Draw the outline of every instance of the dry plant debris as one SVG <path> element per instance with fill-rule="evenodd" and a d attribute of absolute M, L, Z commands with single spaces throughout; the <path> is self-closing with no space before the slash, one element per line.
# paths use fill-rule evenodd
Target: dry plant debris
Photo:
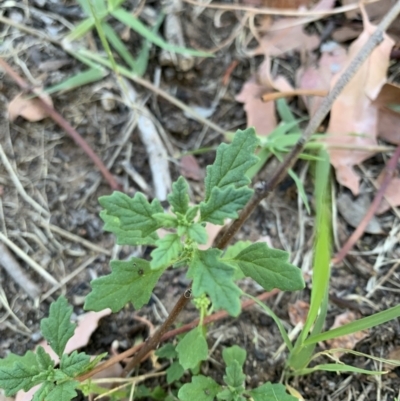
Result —
<path fill-rule="evenodd" d="M 66 140 L 56 135 L 52 138 L 45 135 L 39 145 L 37 131 L 17 120 L 16 125 L 10 125 L 11 134 L 1 133 L 1 140 L 7 157 L 14 172 L 14 176 L 10 178 L 0 165 L 0 183 L 6 190 L 0 197 L 0 217 L 3 233 L 8 234 L 2 227 L 7 227 L 11 239 L 17 243 L 23 252 L 50 270 L 54 281 L 60 281 L 69 288 L 69 280 L 62 282 L 65 270 L 69 273 L 77 266 L 85 266 L 77 272 L 85 276 L 85 280 L 89 279 L 86 269 L 85 260 L 90 262 L 90 273 L 95 275 L 94 270 L 104 270 L 104 258 L 92 265 L 94 256 L 87 255 L 88 250 L 97 253 L 96 247 L 101 248 L 106 255 L 111 253 L 112 245 L 109 238 L 94 236 L 95 240 L 89 237 L 92 229 L 89 222 L 98 211 L 91 198 L 105 192 L 99 181 L 86 192 L 85 178 L 94 176 L 93 172 L 70 157 L 70 150 L 65 151 L 60 144 Z M 242 68 L 244 53 L 234 54 L 233 58 L 239 60 L 239 67 L 232 74 L 227 90 L 221 97 L 214 120 L 221 126 L 227 127 L 243 123 L 239 109 L 235 108 L 238 118 L 233 117 L 233 121 L 225 120 L 219 108 L 223 109 L 226 101 L 231 108 L 235 94 L 238 101 L 244 103 L 244 108 L 247 114 L 247 125 L 256 127 L 259 135 L 268 135 L 278 124 L 274 101 L 263 102 L 260 97 L 267 93 L 281 92 L 290 100 L 296 96 L 296 89 L 329 90 L 340 70 L 351 58 L 353 53 L 374 28 L 372 24 L 379 21 L 387 8 L 393 1 L 380 1 L 366 6 L 370 22 L 363 13 L 364 25 L 360 24 L 358 10 L 348 15 L 341 28 L 336 26 L 331 36 L 338 41 L 355 40 L 346 55 L 346 46 L 335 43 L 324 43 L 321 47 L 322 25 L 317 24 L 312 33 L 304 31 L 304 24 L 311 20 L 321 18 L 323 14 L 312 14 L 312 11 L 324 9 L 331 10 L 334 5 L 333 1 L 283 1 L 271 0 L 249 1 L 245 4 L 252 7 L 263 7 L 295 10 L 300 7 L 299 17 L 275 19 L 268 17 L 252 19 L 248 16 L 242 19 L 231 36 L 220 41 L 221 49 L 231 43 L 244 30 L 248 28 L 260 42 L 252 54 L 264 55 L 264 61 L 250 80 Z M 348 88 L 337 101 L 332 111 L 327 130 L 329 143 L 342 146 L 346 140 L 350 149 L 332 147 L 331 151 L 333 163 L 337 169 L 337 180 L 352 190 L 353 194 L 359 194 L 359 199 L 366 199 L 365 186 L 359 186 L 359 177 L 353 173 L 353 167 L 379 152 L 378 137 L 397 146 L 400 141 L 399 130 L 399 111 L 390 106 L 399 102 L 399 87 L 392 82 L 387 82 L 389 59 L 394 41 L 399 39 L 398 20 L 388 32 L 392 39 L 386 38 L 382 46 L 385 54 L 377 52 L 371 56 L 362 72 L 352 80 Z M 113 126 L 119 127 L 122 120 L 116 117 L 110 125 L 99 118 L 99 125 L 107 126 L 109 133 L 99 132 L 98 150 L 107 156 L 115 141 L 120 142 L 120 149 L 109 161 L 107 167 L 118 173 L 125 190 L 129 192 L 136 189 L 136 168 L 140 169 L 140 179 L 151 182 L 150 175 L 146 169 L 147 157 L 139 155 L 146 152 L 136 139 L 137 132 L 132 130 L 124 138 L 116 140 L 117 132 L 112 129 Z M 157 125 L 151 129 L 155 132 L 157 144 L 155 151 L 156 161 L 149 164 L 153 169 L 153 183 L 156 177 L 160 178 L 160 189 L 155 191 L 159 198 L 164 199 L 171 181 L 167 173 L 170 167 L 174 175 L 177 171 L 167 164 L 157 165 L 157 158 L 165 160 L 174 154 L 169 149 L 175 150 L 180 142 L 194 143 L 191 133 L 189 139 L 176 135 L 166 141 Z M 19 96 L 9 103 L 10 122 L 21 116 L 30 121 L 39 121 L 47 116 L 46 112 L 35 106 L 36 100 L 23 98 L 23 102 Z M 194 61 L 194 76 L 206 63 L 197 65 L 198 60 L 176 57 L 169 68 L 175 71 L 174 82 L 187 79 L 188 85 L 198 85 L 190 76 L 193 72 L 192 64 Z M 62 228 L 52 225 L 67 233 L 70 226 L 74 232 L 73 237 L 64 239 L 60 231 L 51 233 L 49 226 L 30 214 L 26 214 L 24 209 L 25 201 L 45 210 Z M 16 135 L 17 130 L 25 132 L 35 143 L 32 149 L 39 146 L 44 155 L 41 175 L 34 176 L 26 167 L 34 159 L 26 150 L 26 146 L 31 146 L 29 141 L 24 142 Z M 204 174 L 197 161 L 204 165 L 202 157 L 185 156 L 181 161 L 180 169 L 185 176 L 193 181 L 200 180 Z M 386 212 L 389 208 L 400 205 L 400 179 L 394 176 L 385 194 L 388 203 L 383 200 L 377 210 L 377 214 Z M 283 216 L 283 222 L 278 216 L 278 238 L 296 251 L 300 241 L 293 232 L 292 221 Z M 188 31 L 186 21 L 182 21 L 182 15 L 186 15 L 190 6 L 181 9 L 182 4 L 177 1 L 179 7 L 170 14 L 165 29 L 176 21 L 183 27 L 184 35 L 180 29 L 177 41 L 181 44 L 188 39 L 191 44 L 195 42 L 192 37 L 186 38 Z M 81 193 L 90 206 L 82 202 L 83 208 L 88 208 L 89 217 L 80 217 L 81 224 L 68 223 L 69 218 L 68 210 L 73 210 L 76 204 L 72 200 L 81 197 Z M 308 115 L 312 116 L 323 98 L 319 96 L 302 95 L 302 100 L 305 105 Z M 375 234 L 386 232 L 391 223 L 387 214 L 384 220 L 375 220 L 375 228 L 368 227 L 367 232 Z M 42 188 L 34 188 L 47 173 L 49 177 L 49 185 L 54 193 L 58 193 L 61 199 L 58 203 Z M 146 125 L 151 120 L 163 119 L 155 99 L 147 111 L 149 119 L 145 120 Z M 110 108 L 102 97 L 103 113 L 118 114 L 118 99 Z M 45 22 L 55 17 L 45 12 L 41 14 L 46 31 L 62 29 Z M 79 125 L 80 114 L 76 112 L 73 98 L 61 97 L 62 101 L 71 98 L 71 109 L 66 107 L 62 110 L 77 116 L 76 125 Z M 196 12 L 201 16 L 199 20 L 214 17 L 215 12 L 203 7 Z M 261 213 L 253 226 L 251 235 L 261 227 L 267 229 L 262 220 L 265 216 Z M 300 53 L 300 67 L 290 65 L 290 59 L 296 52 Z M 393 271 L 388 280 L 387 286 L 397 286 L 398 274 Z M 175 83 L 165 82 L 163 76 L 161 88 L 168 88 L 171 94 L 176 90 Z M 303 117 L 305 112 L 300 103 L 291 102 L 298 116 Z M 387 260 L 398 257 L 399 253 L 394 244 L 387 254 Z M 350 225 L 357 226 L 360 219 L 352 214 L 351 219 L 342 214 Z M 17 21 L 23 17 L 11 5 L 6 4 Z M 290 310 L 291 321 L 294 326 L 298 321 L 294 316 L 301 312 L 293 310 L 293 305 Z M 53 67 L 46 71 L 49 77 L 54 77 L 59 72 Z M 232 56 L 227 51 L 226 62 L 221 62 L 227 69 Z M 47 119 L 38 126 L 48 132 L 49 127 Z M 35 0 L 32 10 L 36 16 L 40 2 Z M 109 93 L 121 93 L 114 82 Z M 20 183 L 19 195 L 11 188 L 16 182 Z M 342 5 L 356 5 L 354 0 L 342 0 Z M 227 13 L 214 18 L 224 24 Z M 275 215 L 270 210 L 277 210 L 268 206 L 265 213 L 270 217 Z M 126 254 L 127 250 L 114 248 L 114 255 L 119 252 Z M 196 130 L 196 135 L 212 142 L 212 136 L 199 136 Z M 379 186 L 383 177 L 383 173 L 375 179 Z M 284 214 L 293 213 L 294 208 L 284 209 Z M 99 115 L 93 114 L 89 117 L 95 122 Z M 49 285 L 43 284 L 42 293 L 49 289 Z M 58 94 L 53 96 L 55 103 L 59 105 Z M 22 236 L 19 227 L 24 227 L 26 236 Z M 33 65 L 28 59 L 27 66 L 34 71 Z M 239 93 L 238 82 L 243 83 L 247 79 Z M 215 227 L 208 225 L 207 230 L 210 234 Z M 212 39 L 219 41 L 219 30 Z M 132 151 L 125 154 L 125 143 Z M 157 173 L 161 171 L 167 174 L 165 179 Z M 65 190 L 69 179 L 72 184 L 70 189 Z M 34 292 L 26 291 L 30 296 L 38 294 L 36 289 Z M 201 192 L 202 188 L 194 185 L 195 191 Z M 239 22 L 240 11 L 236 10 L 236 17 Z M 394 78 L 399 73 L 391 69 Z M 320 48 L 321 57 L 314 51 Z M 55 259 L 49 262 L 50 256 L 56 255 Z M 96 137 L 89 133 L 89 139 L 96 143 L 91 136 Z M 136 166 L 133 170 L 128 169 L 131 164 Z M 97 47 L 93 37 L 91 45 Z M 28 275 L 38 277 L 29 270 Z M 192 150 L 185 145 L 182 150 Z M 13 289 L 7 289 L 14 297 Z M 300 304 L 300 309 L 306 307 L 306 304 Z M 161 148 L 162 156 L 156 154 Z M 54 291 L 62 287 L 55 285 Z M 286 68 L 290 74 L 283 73 Z M 372 168 L 375 174 L 376 169 L 372 164 Z M 53 21 L 65 18 L 61 16 Z M 132 135 L 135 142 L 132 147 Z M 118 171 L 121 165 L 124 171 Z M 365 206 L 361 206 L 361 211 L 365 210 Z M 95 97 L 92 92 L 88 97 Z M 273 236 L 273 241 L 280 241 Z M 196 99 L 190 103 L 197 104 Z M 41 61 L 42 69 L 45 64 Z M 278 65 L 279 72 L 275 73 Z M 62 184 L 63 179 L 67 184 Z M 341 399 L 335 396 L 335 400 Z"/>

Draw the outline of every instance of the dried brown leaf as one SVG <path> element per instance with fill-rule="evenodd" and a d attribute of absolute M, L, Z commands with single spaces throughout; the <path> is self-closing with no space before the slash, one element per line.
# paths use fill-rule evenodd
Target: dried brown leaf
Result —
<path fill-rule="evenodd" d="M 183 177 L 198 181 L 202 180 L 204 177 L 203 171 L 200 167 L 198 163 L 196 158 L 192 155 L 186 155 L 181 158 L 180 163 L 180 172 Z"/>
<path fill-rule="evenodd" d="M 368 195 L 359 195 L 355 200 L 350 194 L 342 193 L 337 200 L 337 206 L 338 210 L 348 224 L 356 228 L 360 223 L 363 219 L 371 203 Z M 383 232 L 378 220 L 375 216 L 369 222 L 365 230 L 366 233 L 375 234 L 382 234 Z"/>
<path fill-rule="evenodd" d="M 299 323 L 300 323 L 304 324 L 307 318 L 310 306 L 308 303 L 301 300 L 297 300 L 294 304 L 289 304 L 288 309 L 289 318 L 292 325 L 295 326 Z"/>
<path fill-rule="evenodd" d="M 400 86 L 390 83 L 386 83 L 382 88 L 377 98 L 374 103 L 379 109 L 378 134 L 380 138 L 397 145 L 400 144 L 400 113 L 390 108 L 390 105 L 400 105 Z"/>
<path fill-rule="evenodd" d="M 8 108 L 8 113 L 10 121 L 14 121 L 18 117 L 20 116 L 29 121 L 34 122 L 39 121 L 49 116 L 48 114 L 41 105 L 40 99 L 29 97 L 21 92 L 9 103 Z M 42 98 L 49 106 L 54 107 L 50 96 L 46 94 L 42 94 Z"/>
<path fill-rule="evenodd" d="M 345 144 L 356 149 L 339 149 L 329 148 L 331 163 L 335 167 L 337 180 L 352 191 L 355 196 L 359 193 L 359 177 L 352 168 L 373 155 L 372 151 L 362 150 L 363 147 L 374 146 L 377 142 L 378 108 L 373 104 L 386 80 L 386 76 L 389 63 L 389 56 L 394 43 L 386 34 L 384 39 L 377 47 L 344 89 L 333 104 L 326 143 L 338 146 Z M 347 65 L 356 55 L 376 29 L 365 17 L 364 22 L 364 31 L 356 41 L 350 46 Z M 334 80 L 338 78 L 342 72 L 340 72 Z"/>
<path fill-rule="evenodd" d="M 317 63 L 310 61 L 308 66 L 299 69 L 297 75 L 297 86 L 302 89 L 329 90 L 332 78 L 336 74 L 341 70 L 347 58 L 347 53 L 345 48 L 333 42 L 329 42 L 321 47 L 321 57 Z M 323 98 L 318 96 L 303 96 L 302 98 L 311 116 L 315 114 L 315 112 L 318 108 L 323 100 Z"/>
<path fill-rule="evenodd" d="M 264 18 L 262 21 L 260 31 L 265 33 L 260 35 L 260 46 L 255 52 L 255 54 L 262 54 L 270 56 L 278 56 L 293 50 L 302 50 L 311 51 L 317 47 L 318 47 L 320 39 L 319 39 L 318 35 L 307 35 L 304 30 L 304 25 L 299 24 L 299 18 L 282 18 L 278 20 L 272 20 L 269 18 Z M 320 0 L 311 10 L 326 10 L 331 9 L 334 5 L 334 0 Z M 305 24 L 308 20 L 304 19 Z M 293 9 L 298 7 L 289 7 Z"/>
<path fill-rule="evenodd" d="M 343 336 L 330 340 L 326 341 L 330 348 L 335 349 L 333 348 L 338 348 L 353 349 L 357 343 L 368 335 L 368 331 L 360 331 L 355 333 Z M 356 320 L 356 316 L 353 312 L 347 311 L 335 317 L 334 323 L 329 330 L 339 327 L 352 322 Z M 335 355 L 341 355 L 340 353 Z"/>
<path fill-rule="evenodd" d="M 391 206 L 396 207 L 400 205 L 400 190 L 399 192 L 400 184 L 400 178 L 395 176 L 391 180 L 388 187 L 385 192 L 384 197 L 381 202 L 376 212 L 377 215 L 381 214 L 385 212 L 391 208 Z M 384 176 L 385 171 L 382 171 L 377 180 L 378 186 L 383 182 Z M 390 204 L 385 200 L 386 198 L 390 203 Z"/>
<path fill-rule="evenodd" d="M 264 102 L 261 100 L 261 96 L 268 91 L 268 88 L 258 83 L 254 77 L 253 77 L 244 84 L 240 93 L 235 97 L 238 102 L 244 103 L 244 107 L 247 117 L 247 127 L 254 127 L 258 135 L 268 135 L 276 127 L 277 123 L 275 113 L 275 107 L 274 102 Z"/>

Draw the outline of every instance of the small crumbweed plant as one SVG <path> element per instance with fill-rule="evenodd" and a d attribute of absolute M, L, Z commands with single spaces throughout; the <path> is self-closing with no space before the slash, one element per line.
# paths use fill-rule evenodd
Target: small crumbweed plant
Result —
<path fill-rule="evenodd" d="M 165 211 L 159 200 L 148 201 L 142 193 L 136 193 L 133 198 L 119 192 L 99 198 L 99 202 L 104 209 L 100 215 L 105 223 L 104 230 L 114 233 L 119 245 L 147 245 L 153 247 L 150 260 L 138 258 L 111 261 L 111 274 L 91 281 L 92 290 L 85 299 L 85 310 L 99 311 L 107 307 L 117 313 L 130 301 L 137 310 L 147 304 L 158 281 L 167 268 L 187 268 L 186 276 L 193 281 L 189 290 L 185 291 L 192 299 L 200 314 L 199 325 L 180 339 L 176 347 L 171 344 L 158 350 L 159 357 L 170 358 L 173 362 L 166 372 L 168 383 L 179 383 L 174 394 L 159 396 L 155 399 L 190 401 L 226 400 L 243 401 L 249 399 L 256 401 L 270 400 L 295 401 L 294 397 L 286 393 L 283 384 L 266 383 L 255 389 L 246 389 L 243 368 L 247 353 L 237 346 L 223 349 L 223 357 L 226 367 L 223 385 L 200 374 L 202 362 L 209 356 L 204 317 L 213 311 L 222 309 L 235 317 L 241 313 L 241 296 L 252 297 L 241 290 L 236 283 L 240 278 L 251 277 L 267 291 L 276 288 L 285 291 L 300 290 L 305 286 L 300 269 L 289 263 L 288 252 L 270 248 L 263 242 L 239 241 L 224 251 L 216 248 L 200 250 L 198 246 L 207 243 L 206 223 L 223 225 L 226 219 L 237 219 L 239 211 L 248 203 L 254 191 L 247 186 L 251 183 L 246 172 L 259 161 L 254 153 L 259 143 L 253 128 L 242 131 L 238 130 L 230 144 L 223 143 L 218 147 L 214 163 L 207 167 L 204 200 L 197 205 L 190 205 L 188 182 L 181 176 L 174 184 L 168 198 L 172 213 Z M 89 380 L 83 381 L 77 380 L 78 376 L 90 371 L 106 355 L 99 355 L 92 362 L 87 354 L 75 351 L 70 354 L 64 353 L 66 344 L 73 334 L 75 327 L 70 321 L 72 310 L 65 298 L 61 297 L 51 305 L 49 316 L 41 321 L 41 332 L 61 361 L 57 364 L 41 346 L 35 352 L 29 351 L 23 356 L 11 354 L 0 361 L 0 386 L 9 397 L 20 390 L 26 391 L 37 385 L 41 385 L 33 397 L 33 401 L 68 401 L 77 395 L 76 390 L 80 388 L 86 395 L 93 386 Z M 178 381 L 189 368 L 192 373 L 191 382 L 184 384 Z M 134 397 L 141 397 L 141 386 L 132 385 Z M 163 227 L 168 233 L 160 238 L 156 232 Z"/>

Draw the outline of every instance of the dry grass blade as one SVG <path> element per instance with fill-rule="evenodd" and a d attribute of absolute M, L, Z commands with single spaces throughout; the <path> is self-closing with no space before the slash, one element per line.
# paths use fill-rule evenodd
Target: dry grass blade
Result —
<path fill-rule="evenodd" d="M 85 261 L 77 268 L 54 286 L 42 296 L 40 300 L 42 302 L 50 296 L 55 292 L 61 288 L 71 280 L 79 274 L 86 269 L 87 265 L 88 266 L 95 261 L 98 256 L 92 256 Z"/>
<path fill-rule="evenodd" d="M 0 242 L 0 264 L 20 287 L 34 300 L 38 299 L 41 292 L 38 286 L 33 282 L 29 278 L 12 255 L 4 244 Z"/>
<path fill-rule="evenodd" d="M 169 169 L 167 152 L 161 140 L 157 129 L 152 120 L 150 111 L 146 107 L 142 106 L 139 116 L 137 118 L 137 124 L 140 137 L 146 149 L 149 159 L 150 168 L 152 173 L 155 197 L 162 201 L 166 199 L 167 195 L 170 191 L 172 183 Z M 135 109 L 135 102 L 137 102 L 137 93 L 130 83 L 124 79 L 121 83 L 121 89 L 125 99 L 126 104 L 132 109 Z"/>
<path fill-rule="evenodd" d="M 332 10 L 320 11 L 313 11 L 291 10 L 284 9 L 264 8 L 260 8 L 238 5 L 229 4 L 229 5 L 214 3 L 205 5 L 198 1 L 194 0 L 182 0 L 185 2 L 197 6 L 218 9 L 233 11 L 241 11 L 250 12 L 255 14 L 272 15 L 281 16 L 304 17 L 320 16 L 321 18 L 325 16 L 339 14 L 359 8 L 359 4 L 351 4 L 346 6 L 338 7 Z M 362 3 L 366 4 L 373 3 L 380 0 L 369 0 Z"/>
<path fill-rule="evenodd" d="M 18 192 L 24 200 L 34 208 L 38 212 L 44 217 L 48 217 L 50 216 L 49 212 L 45 209 L 28 195 L 25 190 L 13 168 L 7 157 L 1 144 L 0 145 L 0 158 Z"/>
<path fill-rule="evenodd" d="M 47 281 L 52 284 L 55 285 L 59 282 L 52 276 L 45 270 L 36 262 L 31 258 L 23 251 L 3 234 L 0 231 L 0 240 L 22 259 Z"/>
<path fill-rule="evenodd" d="M 111 252 L 103 247 L 96 245 L 85 239 L 77 235 L 71 233 L 55 225 L 48 223 L 42 219 L 39 224 L 44 227 L 49 228 L 52 232 L 56 233 L 65 238 L 69 240 L 80 244 L 85 247 L 94 251 L 100 253 L 110 256 Z"/>

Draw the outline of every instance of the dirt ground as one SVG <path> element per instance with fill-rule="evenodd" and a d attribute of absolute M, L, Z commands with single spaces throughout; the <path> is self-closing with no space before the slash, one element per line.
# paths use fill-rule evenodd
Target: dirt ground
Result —
<path fill-rule="evenodd" d="M 110 272 L 109 258 L 125 258 L 132 254 L 148 257 L 150 249 L 116 246 L 113 235 L 103 232 L 98 197 L 111 193 L 110 188 L 92 162 L 64 131 L 49 118 L 36 122 L 27 121 L 20 117 L 10 123 L 6 105 L 21 91 L 11 77 L 0 69 L 0 141 L 15 176 L 11 175 L 4 163 L 0 163 L 0 231 L 27 256 L 28 260 L 8 247 L 28 279 L 39 287 L 40 302 L 35 301 L 4 269 L 0 269 L 1 300 L 0 333 L 0 357 L 10 352 L 21 354 L 35 346 L 40 339 L 39 323 L 48 312 L 49 304 L 61 294 L 65 294 L 74 307 L 76 316 L 82 315 L 84 298 L 90 291 L 90 280 Z M 235 13 L 218 14 L 215 9 L 206 9 L 195 19 L 192 5 L 185 4 L 181 17 L 188 46 L 209 50 L 227 42 L 212 58 L 199 60 L 187 71 L 179 71 L 176 66 L 162 66 L 159 60 L 160 50 L 153 45 L 145 78 L 151 82 L 159 78 L 159 87 L 190 106 L 209 109 L 215 101 L 215 110 L 209 118 L 225 130 L 233 131 L 246 126 L 246 116 L 242 106 L 235 99 L 242 86 L 261 62 L 261 58 L 245 56 L 229 38 L 238 25 Z M 155 192 L 147 152 L 136 129 L 126 132 L 133 112 L 120 101 L 121 95 L 114 76 L 110 73 L 101 81 L 78 88 L 70 92 L 52 94 L 54 107 L 79 133 L 110 168 L 125 192 L 131 195 L 141 189 L 127 172 L 126 165 L 133 167 L 148 185 L 150 199 Z M 400 302 L 399 273 L 393 267 L 400 257 L 398 242 L 399 217 L 392 210 L 377 218 L 383 232 L 379 234 L 365 234 L 345 262 L 332 268 L 330 293 L 331 299 L 326 327 L 331 327 L 336 316 L 350 311 L 360 318 L 396 305 Z M 267 304 L 290 326 L 288 308 L 296 302 L 309 300 L 314 214 L 308 215 L 299 201 L 296 187 L 291 179 L 287 179 L 257 210 L 238 235 L 239 239 L 258 240 L 261 236 L 278 248 L 290 251 L 293 260 L 305 273 L 307 287 L 304 291 L 274 296 Z M 235 319 L 228 318 L 210 326 L 208 338 L 210 348 L 218 343 L 209 361 L 203 364 L 203 373 L 222 380 L 221 347 L 236 344 L 246 348 L 248 356 L 245 367 L 248 388 L 255 387 L 266 381 L 279 382 L 286 354 L 275 355 L 282 342 L 279 332 L 272 320 L 256 307 L 251 307 Z M 1 54 L 15 70 L 28 81 L 48 87 L 82 70 L 82 65 L 54 43 L 0 22 Z M 290 383 L 307 400 L 395 400 L 400 394 L 400 368 L 382 376 L 318 372 L 300 378 Z M 179 154 L 201 148 L 214 147 L 224 140 L 222 135 L 184 115 L 182 111 L 163 98 L 138 85 L 133 85 L 165 132 L 163 139 L 174 153 L 168 154 L 172 180 L 181 173 Z M 65 33 L 65 20 L 75 24 L 83 17 L 74 1 L 50 1 L 28 0 L 2 9 L 3 16 L 47 35 Z M 110 352 L 112 344 L 119 351 L 125 350 L 148 335 L 148 326 L 134 319 L 134 308 L 129 305 L 120 312 L 103 318 L 84 351 L 89 353 Z M 158 327 L 188 283 L 180 270 L 168 270 L 162 277 L 149 304 L 138 313 Z M 371 330 L 355 346 L 355 350 L 380 357 L 387 357 L 400 346 L 400 323 L 397 319 Z M 341 245 L 354 229 L 338 214 L 335 219 L 336 241 Z M 300 161 L 294 169 L 302 176 L 309 200 L 313 205 L 313 177 L 306 173 L 306 162 Z M 292 81 L 299 65 L 299 55 L 294 51 L 284 57 L 285 75 Z M 366 369 L 381 369 L 380 365 L 364 358 L 348 355 L 341 358 L 345 362 Z M 207 164 L 213 161 L 215 153 L 211 150 L 195 156 L 203 175 Z M 366 174 L 383 166 L 386 155 L 376 157 L 363 164 Z M 180 316 L 179 323 L 187 323 L 197 317 L 192 305 Z M 190 180 L 195 200 L 201 196 L 203 189 L 201 181 Z M 255 283 L 244 281 L 241 285 L 254 295 L 263 292 Z M 296 116 L 303 117 L 304 111 L 295 99 L 289 104 Z M 368 296 L 372 277 L 386 280 Z M 48 272 L 54 282 L 35 271 L 32 260 Z M 89 35 L 88 44 L 100 49 L 101 45 L 96 35 Z M 141 38 L 132 32 L 128 44 L 133 50 Z M 373 195 L 368 179 L 363 179 L 363 187 L 369 198 Z M 373 267 L 380 256 L 386 261 L 377 272 Z M 233 62 L 237 62 L 226 84 L 223 79 Z M 28 199 L 42 207 L 48 213 L 40 213 Z M 121 144 L 122 148 L 115 160 L 111 160 L 114 151 Z M 51 294 L 47 292 L 63 280 L 63 285 Z M 134 1 L 126 1 L 126 8 L 138 6 Z M 338 16 L 318 22 L 327 25 Z M 157 2 L 148 1 L 145 6 L 158 7 Z M 336 195 L 346 191 L 336 185 Z M 55 60 L 64 62 L 52 65 Z"/>

